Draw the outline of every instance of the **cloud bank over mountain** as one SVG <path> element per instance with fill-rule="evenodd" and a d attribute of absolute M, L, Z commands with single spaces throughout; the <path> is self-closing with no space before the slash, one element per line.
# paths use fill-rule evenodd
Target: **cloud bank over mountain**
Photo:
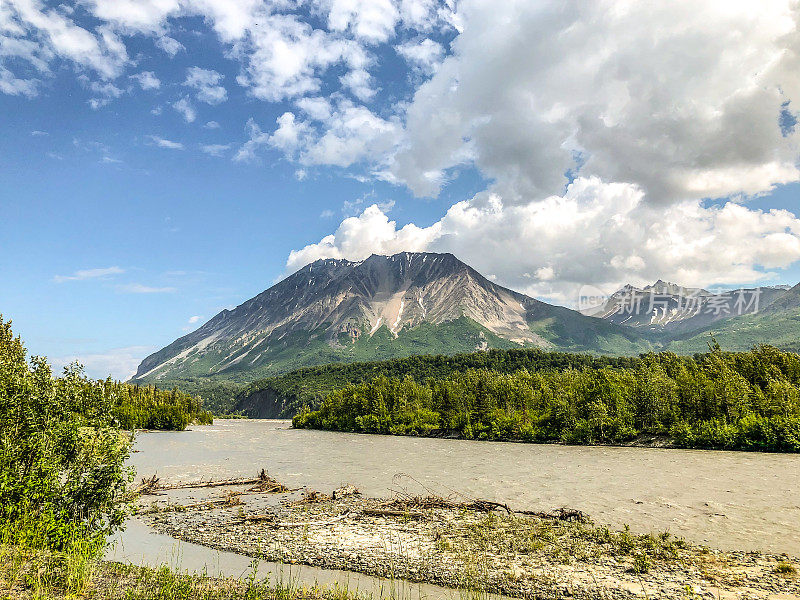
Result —
<path fill-rule="evenodd" d="M 759 282 L 800 259 L 800 223 L 790 211 L 748 206 L 747 201 L 800 180 L 800 138 L 796 126 L 800 87 L 800 2 L 793 0 L 676 2 L 477 0 L 89 0 L 53 7 L 38 0 L 0 0 L 0 93 L 32 98 L 47 91 L 59 72 L 71 68 L 93 110 L 105 110 L 132 94 L 161 94 L 190 128 L 204 112 L 229 106 L 233 89 L 243 90 L 251 102 L 282 106 L 278 118 L 263 119 L 256 108 L 242 119 L 243 140 L 196 146 L 206 157 L 258 165 L 266 156 L 290 162 L 300 181 L 321 174 L 389 182 L 420 197 L 435 197 L 464 170 L 472 169 L 489 183 L 482 192 L 454 203 L 435 224 L 397 226 L 378 205 L 343 220 L 336 231 L 289 254 L 290 270 L 318 257 L 354 258 L 403 250 L 451 251 L 505 284 L 554 299 L 568 299 L 577 284 L 610 286 L 668 277 L 689 285 Z M 236 76 L 199 66 L 188 67 L 180 82 L 170 84 L 153 66 L 144 71 L 132 40 L 145 40 L 168 61 L 187 49 L 178 39 L 186 30 L 212 37 L 219 47 L 208 47 L 238 67 Z M 144 138 L 163 148 L 190 150 L 180 142 L 150 134 Z"/>

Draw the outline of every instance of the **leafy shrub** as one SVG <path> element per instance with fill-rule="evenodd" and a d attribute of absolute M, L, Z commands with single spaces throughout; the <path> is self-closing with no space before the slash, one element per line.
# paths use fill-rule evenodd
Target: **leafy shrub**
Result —
<path fill-rule="evenodd" d="M 96 391 L 75 366 L 67 368 L 63 378 L 54 379 L 45 359 L 34 357 L 28 362 L 25 349 L 20 339 L 13 336 L 9 323 L 0 320 L 0 537 L 4 542 L 58 550 L 89 542 L 99 546 L 106 536 L 121 526 L 124 515 L 124 505 L 119 502 L 124 494 L 128 473 L 123 465 L 129 453 L 129 439 L 116 428 L 109 402 L 97 402 Z"/>

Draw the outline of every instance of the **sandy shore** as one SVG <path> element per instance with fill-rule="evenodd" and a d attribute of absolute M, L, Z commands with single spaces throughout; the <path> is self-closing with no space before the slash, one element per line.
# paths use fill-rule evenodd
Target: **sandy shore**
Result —
<path fill-rule="evenodd" d="M 458 589 L 473 589 L 525 598 L 635 598 L 800 599 L 800 562 L 785 555 L 719 551 L 689 544 L 666 535 L 636 535 L 628 531 L 611 530 L 588 521 L 567 520 L 515 513 L 456 501 L 444 502 L 403 497 L 384 499 L 348 495 L 334 499 L 324 495 L 309 499 L 308 490 L 276 494 L 252 492 L 240 495 L 248 486 L 224 486 L 206 490 L 173 490 L 168 496 L 144 497 L 144 519 L 158 531 L 182 540 L 273 561 L 355 571 L 372 575 L 431 583 Z"/>

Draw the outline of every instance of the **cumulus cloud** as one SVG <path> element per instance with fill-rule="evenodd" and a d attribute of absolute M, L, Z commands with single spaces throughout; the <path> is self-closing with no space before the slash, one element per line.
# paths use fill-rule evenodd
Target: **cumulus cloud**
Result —
<path fill-rule="evenodd" d="M 196 90 L 196 96 L 198 101 L 213 105 L 219 104 L 227 100 L 227 90 L 221 84 L 224 76 L 216 71 L 204 69 L 197 67 L 192 67 L 187 70 L 187 75 L 184 85 Z"/>
<path fill-rule="evenodd" d="M 376 115 L 367 108 L 342 99 L 335 108 L 328 105 L 324 109 L 320 103 L 300 103 L 301 108 L 324 120 L 315 126 L 310 120 L 303 120 L 292 112 L 287 112 L 277 118 L 277 128 L 270 134 L 266 132 L 251 118 L 247 125 L 248 139 L 240 148 L 235 157 L 239 161 L 255 160 L 259 148 L 268 145 L 280 151 L 289 158 L 296 159 L 303 165 L 328 165 L 347 167 L 363 161 L 370 162 L 374 157 L 387 155 L 395 146 L 402 127 L 397 120 L 386 120 Z"/>
<path fill-rule="evenodd" d="M 186 49 L 180 42 L 169 36 L 160 36 L 155 41 L 155 45 L 167 54 L 172 57 L 176 56 L 178 52 Z"/>
<path fill-rule="evenodd" d="M 537 296 L 568 303 L 574 300 L 580 285 L 591 284 L 613 291 L 625 283 L 644 284 L 663 277 L 686 285 L 739 284 L 766 281 L 775 276 L 774 270 L 785 268 L 800 258 L 800 218 L 785 210 L 758 211 L 730 201 L 719 207 L 691 199 L 665 207 L 653 207 L 646 202 L 643 190 L 632 184 L 602 182 L 597 176 L 575 180 L 562 195 L 554 195 L 537 202 L 505 204 L 497 194 L 485 193 L 452 206 L 441 220 L 423 229 L 411 223 L 399 229 L 376 204 L 367 208 L 361 215 L 344 219 L 335 233 L 290 254 L 286 268 L 293 270 L 319 258 L 362 259 L 372 253 L 389 254 L 404 250 L 450 252 L 503 284 Z"/>
<path fill-rule="evenodd" d="M 265 100 L 274 101 L 301 96 L 316 92 L 321 86 L 320 74 L 332 66 L 343 63 L 352 69 L 363 69 L 369 61 L 362 47 L 353 41 L 332 35 L 322 29 L 315 29 L 295 15 L 287 14 L 271 14 L 259 16 L 257 24 L 253 25 L 247 38 L 236 45 L 234 55 L 243 62 L 243 69 L 236 81 L 248 88 L 255 97 Z"/>
<path fill-rule="evenodd" d="M 425 38 L 420 40 L 410 40 L 402 44 L 395 46 L 395 50 L 401 56 L 413 67 L 427 74 L 434 73 L 445 54 L 443 46 L 437 42 L 429 38 Z"/>
<path fill-rule="evenodd" d="M 123 274 L 125 270 L 117 266 L 110 266 L 112 267 L 95 268 L 75 271 L 72 275 L 58 275 L 54 276 L 53 280 L 58 283 L 62 283 L 68 281 L 79 281 L 95 279 L 105 279 L 118 274 Z"/>
<path fill-rule="evenodd" d="M 305 134 L 298 154 L 300 162 L 306 165 L 331 165 L 346 167 L 362 161 L 371 162 L 377 157 L 386 156 L 395 148 L 402 129 L 398 119 L 388 120 L 380 117 L 365 107 L 342 100 L 324 120 L 320 128 L 312 128 L 308 123 L 302 122 L 298 126 L 303 128 Z"/>
<path fill-rule="evenodd" d="M 334 233 L 325 237 L 319 242 L 291 252 L 287 261 L 287 269 L 295 270 L 320 258 L 344 258 L 352 260 L 361 260 L 373 253 L 384 254 L 391 254 L 403 251 L 420 251 L 426 249 L 438 237 L 440 225 L 436 224 L 428 228 L 420 228 L 413 224 L 409 224 L 399 229 L 377 205 L 371 205 L 365 209 L 360 216 L 345 218 Z"/>
<path fill-rule="evenodd" d="M 454 53 L 444 60 L 434 77 L 419 88 L 407 113 L 405 150 L 396 157 L 392 172 L 420 195 L 435 195 L 450 168 L 464 162 L 474 163 L 487 177 L 497 180 L 496 190 L 508 202 L 522 202 L 562 191 L 570 171 L 640 185 L 653 203 L 764 192 L 774 185 L 799 180 L 797 135 L 783 136 L 777 118 L 784 102 L 800 96 L 797 44 L 798 10 L 796 0 L 776 0 L 764 3 L 730 2 L 657 3 L 612 1 L 580 3 L 471 0 L 459 4 L 465 27 L 452 44 Z"/>
<path fill-rule="evenodd" d="M 399 18 L 399 11 L 392 0 L 328 0 L 328 26 L 335 31 L 349 31 L 356 37 L 371 43 L 384 42 L 393 36 L 396 22 Z"/>
<path fill-rule="evenodd" d="M 161 82 L 152 71 L 145 71 L 132 75 L 129 77 L 138 83 L 142 90 L 153 90 L 161 88 Z"/>
<path fill-rule="evenodd" d="M 10 54 L 29 63 L 31 67 L 43 74 L 49 74 L 49 62 L 55 57 L 63 58 L 91 70 L 104 79 L 111 79 L 118 76 L 128 61 L 126 49 L 119 36 L 109 27 L 101 26 L 92 31 L 81 27 L 57 10 L 47 7 L 37 0 L 7 0 L 0 9 L 0 40 L 4 49 L 0 54 L 0 58 Z M 6 80 L 8 86 L 26 87 L 4 67 L 0 74 L 0 81 Z"/>
<path fill-rule="evenodd" d="M 187 97 L 185 97 L 180 99 L 172 104 L 174 110 L 181 114 L 184 119 L 187 123 L 191 123 L 195 121 L 197 117 L 197 112 Z"/>

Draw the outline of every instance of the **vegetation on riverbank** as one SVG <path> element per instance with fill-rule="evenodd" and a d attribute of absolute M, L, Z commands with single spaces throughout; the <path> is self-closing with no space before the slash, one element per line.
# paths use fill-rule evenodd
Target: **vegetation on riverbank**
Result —
<path fill-rule="evenodd" d="M 0 548 L 0 597 L 4 600 L 48 600 L 82 598 L 95 600 L 358 600 L 358 596 L 343 588 L 324 588 L 295 585 L 292 581 L 273 583 L 267 580 L 259 580 L 253 574 L 240 578 L 211 577 L 201 573 L 181 572 L 166 566 L 156 569 L 103 561 L 95 561 L 79 589 L 74 586 L 75 575 L 68 558 L 62 555 L 34 556 L 29 553 L 13 552 Z"/>
<path fill-rule="evenodd" d="M 669 353 L 647 354 L 627 365 L 597 364 L 559 370 L 529 372 L 524 369 L 509 374 L 486 369 L 471 369 L 439 379 L 430 378 L 421 383 L 409 377 L 403 379 L 381 376 L 368 382 L 348 385 L 328 395 L 317 411 L 305 411 L 293 419 L 295 427 L 403 435 L 431 435 L 454 434 L 470 439 L 511 440 L 584 444 L 629 442 L 642 435 L 666 436 L 679 447 L 800 452 L 800 356 L 764 345 L 744 353 L 723 353 L 718 346 L 707 354 L 684 357 Z"/>
<path fill-rule="evenodd" d="M 11 324 L 0 317 L 0 562 L 2 579 L 7 582 L 21 572 L 26 586 L 37 597 L 46 597 L 48 590 L 59 589 L 66 597 L 81 593 L 109 535 L 121 528 L 129 507 L 128 485 L 133 475 L 124 465 L 129 455 L 131 438 L 122 428 L 145 427 L 182 430 L 192 419 L 207 423 L 211 416 L 202 410 L 197 400 L 185 394 L 127 385 L 112 381 L 92 381 L 85 378 L 79 365 L 69 365 L 61 377 L 55 377 L 44 357 L 29 357 L 21 340 L 12 333 Z"/>
<path fill-rule="evenodd" d="M 259 418 L 293 417 L 304 407 L 317 408 L 325 396 L 348 385 L 369 381 L 381 375 L 392 378 L 410 378 L 420 383 L 429 378 L 442 379 L 469 369 L 487 369 L 501 373 L 512 373 L 525 368 L 530 372 L 609 367 L 635 367 L 641 360 L 636 357 L 612 357 L 560 352 L 547 352 L 537 348 L 494 349 L 483 352 L 451 355 L 421 355 L 384 361 L 354 363 L 350 364 L 331 364 L 300 369 L 278 376 L 255 381 L 239 393 L 235 409 L 249 416 Z"/>
<path fill-rule="evenodd" d="M 44 358 L 34 357 L 28 362 L 22 341 L 13 335 L 9 323 L 0 320 L 0 552 L 0 564 L 6 566 L 34 561 L 40 566 L 30 584 L 35 588 L 48 589 L 56 571 L 64 573 L 57 583 L 72 593 L 78 593 L 86 581 L 89 567 L 104 545 L 106 537 L 121 527 L 126 511 L 125 494 L 130 475 L 124 464 L 129 452 L 130 438 L 119 430 L 113 404 L 104 384 L 86 381 L 78 368 L 67 368 L 63 377 L 54 378 Z M 59 570 L 52 567 L 54 561 L 64 567 Z"/>

